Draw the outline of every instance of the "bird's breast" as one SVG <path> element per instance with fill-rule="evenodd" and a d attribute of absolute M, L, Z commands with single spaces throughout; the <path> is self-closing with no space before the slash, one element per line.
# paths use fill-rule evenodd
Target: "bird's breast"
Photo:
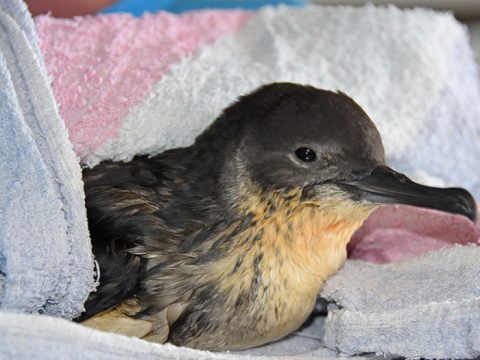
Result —
<path fill-rule="evenodd" d="M 250 313 L 250 317 L 238 318 L 238 322 L 231 322 L 237 325 L 241 322 L 251 322 L 243 326 L 250 330 L 239 335 L 245 343 L 258 345 L 278 339 L 297 329 L 306 319 L 314 307 L 318 293 L 325 280 L 339 269 L 346 259 L 346 246 L 352 234 L 361 224 L 372 210 L 352 207 L 350 203 L 339 206 L 343 211 L 333 211 L 330 203 L 329 211 L 319 206 L 311 205 L 275 207 L 275 211 L 267 211 L 269 207 L 255 206 L 254 225 L 235 239 L 236 246 L 231 249 L 228 256 L 218 263 L 216 273 L 224 274 L 216 281 L 219 291 L 228 294 L 227 309 L 241 309 Z M 242 345 L 239 339 L 238 348 Z"/>

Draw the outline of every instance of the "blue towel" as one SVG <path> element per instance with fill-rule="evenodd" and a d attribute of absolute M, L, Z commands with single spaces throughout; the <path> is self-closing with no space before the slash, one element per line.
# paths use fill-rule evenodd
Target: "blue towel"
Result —
<path fill-rule="evenodd" d="M 283 4 L 291 6 L 302 6 L 306 4 L 308 0 L 199 0 L 119 0 L 118 2 L 102 11 L 103 13 L 128 12 L 136 16 L 140 16 L 145 12 L 156 12 L 162 10 L 177 13 L 194 10 L 211 8 L 226 9 L 233 9 L 238 8 L 242 9 L 253 10 L 268 5 L 276 5 Z"/>
<path fill-rule="evenodd" d="M 2 310 L 49 314 L 70 318 L 77 316 L 83 310 L 83 303 L 94 286 L 93 277 L 93 262 L 87 224 L 80 165 L 69 142 L 65 127 L 58 114 L 58 110 L 50 89 L 33 23 L 25 5 L 21 1 L 0 0 L 0 186 L 0 276 L 1 280 L 0 301 Z"/>

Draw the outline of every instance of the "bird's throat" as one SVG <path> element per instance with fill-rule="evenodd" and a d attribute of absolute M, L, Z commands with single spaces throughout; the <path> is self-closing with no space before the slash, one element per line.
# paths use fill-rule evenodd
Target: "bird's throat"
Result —
<path fill-rule="evenodd" d="M 239 236 L 257 240 L 252 242 L 244 241 L 235 241 L 238 245 L 244 244 L 243 251 L 249 253 L 263 254 L 261 263 L 272 267 L 278 275 L 285 277 L 303 277 L 301 288 L 305 289 L 304 281 L 310 278 L 319 286 L 330 276 L 337 271 L 346 259 L 346 247 L 354 231 L 358 229 L 376 207 L 369 205 L 362 205 L 348 199 L 328 199 L 320 203 L 304 202 L 300 201 L 300 192 L 291 191 L 289 194 L 280 196 L 275 194 L 268 196 L 250 198 L 246 208 L 248 214 L 253 214 L 254 226 Z"/>

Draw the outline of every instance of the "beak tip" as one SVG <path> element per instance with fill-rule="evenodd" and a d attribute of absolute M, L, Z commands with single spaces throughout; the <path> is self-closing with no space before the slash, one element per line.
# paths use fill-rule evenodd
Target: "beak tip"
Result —
<path fill-rule="evenodd" d="M 474 198 L 471 193 L 464 189 L 456 188 L 459 193 L 457 200 L 461 210 L 460 212 L 462 213 L 474 223 L 476 223 L 478 216 L 478 209 L 477 204 Z"/>

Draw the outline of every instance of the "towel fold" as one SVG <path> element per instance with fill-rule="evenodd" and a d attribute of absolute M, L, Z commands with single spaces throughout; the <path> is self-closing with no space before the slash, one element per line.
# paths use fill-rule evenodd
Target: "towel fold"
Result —
<path fill-rule="evenodd" d="M 328 281 L 322 290 L 322 296 L 331 303 L 326 321 L 324 341 L 329 348 L 337 349 L 344 356 L 373 352 L 386 355 L 399 355 L 409 358 L 442 358 L 457 359 L 476 358 L 480 355 L 480 246 L 457 246 L 426 254 L 411 261 L 380 265 L 350 260 L 339 273 Z"/>
<path fill-rule="evenodd" d="M 348 246 L 349 258 L 365 260 L 376 263 L 386 263 L 414 258 L 427 252 L 458 244 L 480 244 L 480 220 L 475 224 L 465 217 L 432 210 L 400 205 L 384 206 L 375 211 L 366 221 L 363 225 L 353 236 Z"/>
<path fill-rule="evenodd" d="M 17 1 L 1 0 L 0 5 L 0 99 L 0 185 L 0 268 L 2 276 L 2 289 L 0 293 L 1 309 L 28 312 L 36 312 L 72 318 L 82 311 L 84 302 L 93 287 L 93 263 L 87 226 L 80 166 L 68 140 L 65 127 L 59 116 L 43 64 L 33 23 L 24 4 Z"/>

